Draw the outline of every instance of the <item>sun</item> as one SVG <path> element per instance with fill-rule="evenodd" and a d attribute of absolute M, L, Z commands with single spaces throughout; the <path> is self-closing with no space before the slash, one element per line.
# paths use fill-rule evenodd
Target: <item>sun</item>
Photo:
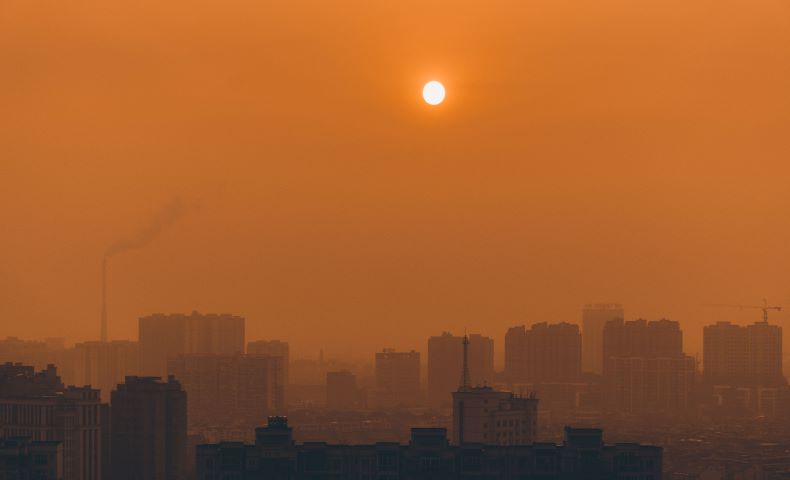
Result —
<path fill-rule="evenodd" d="M 443 84 L 438 81 L 434 80 L 425 84 L 422 91 L 423 98 L 426 103 L 433 106 L 439 105 L 444 101 L 446 93 Z"/>

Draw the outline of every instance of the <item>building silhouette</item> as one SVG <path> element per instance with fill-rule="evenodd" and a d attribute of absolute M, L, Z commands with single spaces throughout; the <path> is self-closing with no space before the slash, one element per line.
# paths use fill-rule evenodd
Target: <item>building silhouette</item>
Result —
<path fill-rule="evenodd" d="M 603 372 L 603 330 L 606 323 L 611 320 L 624 318 L 624 312 L 623 307 L 619 304 L 589 304 L 584 306 L 582 313 L 582 371 L 601 375 Z"/>
<path fill-rule="evenodd" d="M 245 321 L 242 317 L 226 314 L 201 314 L 194 311 L 191 315 L 177 314 L 158 314 L 140 318 L 139 323 L 140 370 L 142 375 L 164 377 L 167 373 L 167 358 L 181 354 L 210 354 L 231 355 L 245 353 Z"/>
<path fill-rule="evenodd" d="M 284 409 L 283 357 L 263 355 L 233 355 L 187 354 L 169 358 L 168 373 L 176 379 L 187 394 L 188 427 L 189 433 L 200 433 L 208 431 L 218 432 L 218 439 L 225 439 L 225 432 L 251 432 L 255 427 L 264 423 L 269 416 L 279 413 Z"/>
<path fill-rule="evenodd" d="M 465 389 L 461 388 L 452 394 L 453 402 L 453 419 L 452 442 L 456 445 L 475 443 L 494 445 L 521 445 L 533 443 L 537 432 L 537 411 L 538 399 L 530 397 L 521 397 L 509 392 L 497 391 L 490 387 L 470 387 Z"/>
<path fill-rule="evenodd" d="M 782 367 L 782 331 L 780 327 L 761 322 L 746 326 L 735 325 L 728 322 L 718 322 L 703 329 L 703 368 L 704 392 L 708 394 L 708 399 L 717 413 L 734 416 L 757 415 L 774 419 L 784 415 L 788 410 L 784 405 L 790 405 L 790 400 Z"/>
<path fill-rule="evenodd" d="M 703 378 L 707 383 L 715 385 L 745 385 L 751 383 L 748 372 L 749 357 L 747 332 L 745 328 L 728 322 L 717 322 L 716 324 L 705 326 L 703 330 Z"/>
<path fill-rule="evenodd" d="M 607 322 L 604 331 L 604 353 L 605 359 L 611 357 L 641 357 L 652 358 L 673 357 L 683 355 L 683 335 L 678 322 L 664 319 L 650 322 L 642 319 L 631 321 L 626 321 L 620 319 Z M 606 362 L 604 362 L 604 371 L 606 368 Z"/>
<path fill-rule="evenodd" d="M 35 442 L 61 442 L 63 458 L 62 467 L 64 480 L 99 480 L 101 476 L 101 423 L 99 391 L 88 387 L 64 386 L 54 366 L 50 365 L 47 369 L 37 372 L 30 366 L 7 363 L 0 367 L 0 426 L 5 437 L 26 437 Z"/>
<path fill-rule="evenodd" d="M 746 327 L 747 335 L 747 349 L 748 355 L 747 374 L 754 384 L 765 386 L 771 386 L 786 385 L 786 380 L 783 374 L 782 357 L 782 327 L 764 322 L 757 322 Z"/>
<path fill-rule="evenodd" d="M 272 356 L 278 356 L 283 358 L 282 362 L 284 371 L 283 383 L 286 387 L 286 391 L 290 382 L 289 371 L 290 355 L 288 342 L 277 340 L 259 340 L 255 341 L 247 342 L 247 354 L 258 354 Z"/>
<path fill-rule="evenodd" d="M 326 409 L 332 411 L 342 411 L 362 409 L 366 406 L 363 390 L 357 384 L 357 379 L 354 374 L 346 370 L 339 371 L 327 372 L 326 379 Z"/>
<path fill-rule="evenodd" d="M 100 390 L 102 401 L 108 402 L 112 391 L 118 383 L 122 383 L 126 376 L 137 375 L 139 371 L 139 361 L 140 355 L 138 342 L 128 341 L 113 341 L 109 342 L 91 341 L 76 344 L 73 351 L 74 369 L 73 383 L 80 385 L 89 385 Z"/>
<path fill-rule="evenodd" d="M 505 339 L 505 374 L 509 383 L 570 382 L 578 381 L 581 373 L 581 335 L 578 326 L 569 323 L 549 324 L 544 322 L 532 325 L 530 329 L 520 326 L 511 328 L 507 331 Z"/>
<path fill-rule="evenodd" d="M 462 362 L 459 385 L 456 391 L 452 393 L 453 404 L 452 415 L 452 437 L 454 445 L 462 445 L 473 443 L 504 445 L 514 445 L 533 443 L 537 430 L 537 407 L 538 401 L 534 396 L 526 397 L 517 396 L 510 392 L 501 392 L 487 386 L 471 386 L 469 364 L 469 339 L 465 336 L 462 340 Z"/>
<path fill-rule="evenodd" d="M 693 395 L 696 373 L 695 359 L 682 353 L 682 332 L 677 321 L 662 320 L 648 322 L 644 320 L 626 321 L 619 319 L 610 321 L 604 327 L 604 389 L 605 407 L 611 411 L 630 414 L 678 414 L 686 412 L 693 406 Z"/>
<path fill-rule="evenodd" d="M 187 396 L 178 381 L 171 377 L 165 382 L 156 377 L 128 377 L 112 392 L 111 423 L 112 480 L 184 480 L 187 476 Z"/>
<path fill-rule="evenodd" d="M 444 331 L 442 335 L 430 337 L 428 341 L 428 400 L 430 404 L 435 406 L 450 405 L 452 401 L 452 392 L 458 387 L 458 379 L 447 372 L 461 372 L 463 360 L 463 337 L 456 336 Z M 468 363 L 471 385 L 483 386 L 494 384 L 494 339 L 477 334 L 469 334 Z"/>
<path fill-rule="evenodd" d="M 415 406 L 421 403 L 420 374 L 420 353 L 415 351 L 405 352 L 397 352 L 392 349 L 386 349 L 375 354 L 376 405 L 380 408 L 403 407 Z"/>
<path fill-rule="evenodd" d="M 386 442 L 364 445 L 334 445 L 321 442 L 295 443 L 286 419 L 278 416 L 269 420 L 268 426 L 256 429 L 256 444 L 235 442 L 201 445 L 197 446 L 196 471 L 198 479 L 234 478 L 248 480 L 266 479 L 321 480 L 381 479 L 396 480 L 418 480 L 482 478 L 493 480 L 529 479 L 562 480 L 619 479 L 661 480 L 663 465 L 663 450 L 659 447 L 629 443 L 610 445 L 603 444 L 601 429 L 579 429 L 566 427 L 563 444 L 499 445 L 481 444 L 452 445 L 448 443 L 446 428 L 412 428 L 409 444 Z"/>
<path fill-rule="evenodd" d="M 77 384 L 73 367 L 74 361 L 74 350 L 65 348 L 65 338 L 47 338 L 42 341 L 34 340 L 23 340 L 16 337 L 8 337 L 0 342 L 0 364 L 8 362 L 31 366 L 36 370 L 45 370 L 49 364 L 58 366 L 58 374 L 64 383 L 70 385 Z"/>
<path fill-rule="evenodd" d="M 32 441 L 26 437 L 18 437 L 16 438 L 0 438 L 0 479 L 7 480 L 63 480 L 63 449 L 62 442 L 56 441 Z"/>

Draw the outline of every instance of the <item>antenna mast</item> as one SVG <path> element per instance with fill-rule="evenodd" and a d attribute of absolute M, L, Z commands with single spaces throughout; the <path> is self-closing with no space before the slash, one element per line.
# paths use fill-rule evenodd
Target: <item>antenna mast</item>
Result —
<path fill-rule="evenodd" d="M 465 334 L 463 338 L 463 367 L 461 379 L 460 391 L 468 391 L 470 387 L 470 377 L 468 365 L 468 347 L 469 343 L 468 336 Z"/>

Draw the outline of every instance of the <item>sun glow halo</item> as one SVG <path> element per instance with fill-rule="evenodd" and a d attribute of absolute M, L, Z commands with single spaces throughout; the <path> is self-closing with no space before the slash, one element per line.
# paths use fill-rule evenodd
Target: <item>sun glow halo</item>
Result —
<path fill-rule="evenodd" d="M 433 80 L 425 84 L 422 91 L 423 98 L 426 103 L 433 106 L 439 105 L 444 101 L 446 93 L 443 84 L 438 81 Z"/>

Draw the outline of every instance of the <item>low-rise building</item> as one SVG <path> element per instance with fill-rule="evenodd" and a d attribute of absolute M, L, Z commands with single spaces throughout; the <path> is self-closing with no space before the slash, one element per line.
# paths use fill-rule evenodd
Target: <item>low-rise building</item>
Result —
<path fill-rule="evenodd" d="M 220 479 L 231 478 L 247 480 L 264 479 L 375 479 L 401 480 L 485 478 L 489 480 L 530 478 L 553 479 L 625 479 L 660 480 L 662 475 L 663 448 L 636 444 L 604 445 L 601 429 L 580 429 L 565 427 L 565 441 L 560 445 L 545 443 L 511 446 L 479 444 L 452 445 L 448 442 L 446 428 L 413 428 L 409 444 L 383 442 L 367 445 L 334 445 L 321 442 L 295 443 L 285 417 L 269 418 L 268 426 L 256 429 L 255 445 L 231 442 L 198 446 L 196 458 L 197 479 Z"/>

